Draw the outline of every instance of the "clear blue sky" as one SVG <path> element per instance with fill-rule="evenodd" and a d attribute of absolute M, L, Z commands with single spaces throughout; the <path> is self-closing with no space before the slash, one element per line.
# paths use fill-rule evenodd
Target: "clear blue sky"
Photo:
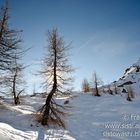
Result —
<path fill-rule="evenodd" d="M 28 64 L 34 64 L 28 68 L 28 73 L 26 76 L 27 81 L 30 88 L 33 88 L 34 81 L 38 89 L 40 81 L 39 77 L 32 75 L 35 74 L 39 67 L 38 62 L 43 58 L 45 49 L 43 48 L 47 46 L 46 35 L 48 30 L 54 28 L 52 27 L 57 27 L 60 32 L 60 35 L 64 37 L 64 40 L 68 43 L 72 42 L 71 58 L 70 56 L 72 65 L 76 68 L 75 74 L 75 80 L 74 85 L 75 89 L 80 89 L 83 78 L 88 78 L 89 80 L 95 70 L 105 83 L 111 82 L 121 77 L 125 69 L 136 61 L 140 56 L 140 0 L 9 0 L 10 12 L 11 19 L 10 20 L 10 25 L 15 28 L 22 29 L 24 31 L 22 35 L 23 41 L 23 47 L 27 48 L 32 46 L 32 50 L 25 56 L 24 61 Z M 4 0 L 0 0 L 0 4 L 1 6 Z"/>

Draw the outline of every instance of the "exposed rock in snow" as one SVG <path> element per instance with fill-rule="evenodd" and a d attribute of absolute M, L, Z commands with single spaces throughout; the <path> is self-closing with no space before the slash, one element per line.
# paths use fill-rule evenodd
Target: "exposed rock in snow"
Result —
<path fill-rule="evenodd" d="M 140 87 L 140 58 L 138 61 L 131 66 L 125 70 L 124 74 L 117 82 L 116 80 L 116 85 L 120 88 L 121 92 L 123 89 L 127 90 L 129 86 L 130 87 L 131 85 L 131 87 L 137 94 L 139 97 Z"/>

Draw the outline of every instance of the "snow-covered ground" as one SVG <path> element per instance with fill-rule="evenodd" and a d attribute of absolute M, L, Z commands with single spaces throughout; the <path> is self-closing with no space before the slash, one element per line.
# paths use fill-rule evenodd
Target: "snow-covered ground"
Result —
<path fill-rule="evenodd" d="M 129 102 L 123 97 L 119 95 L 111 95 L 105 94 L 100 97 L 96 97 L 91 95 L 90 93 L 88 94 L 79 93 L 77 97 L 71 98 L 69 100 L 69 104 L 72 108 L 68 111 L 72 114 L 66 118 L 66 130 L 59 128 L 49 128 L 41 126 L 35 119 L 34 115 L 36 111 L 43 103 L 45 99 L 38 97 L 30 97 L 22 99 L 21 105 L 17 106 L 12 105 L 10 100 L 0 101 L 0 140 L 140 140 L 140 97 L 138 96 L 131 102 Z M 59 98 L 57 99 L 62 103 L 67 99 Z"/>

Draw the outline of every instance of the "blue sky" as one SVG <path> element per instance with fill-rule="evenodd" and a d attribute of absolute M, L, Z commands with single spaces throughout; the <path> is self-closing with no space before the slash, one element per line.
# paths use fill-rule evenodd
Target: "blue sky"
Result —
<path fill-rule="evenodd" d="M 45 51 L 44 47 L 47 46 L 46 35 L 48 30 L 54 28 L 52 27 L 57 27 L 61 35 L 68 44 L 72 41 L 71 48 L 72 46 L 70 59 L 72 64 L 76 69 L 74 74 L 75 78 L 74 86 L 77 90 L 81 88 L 81 83 L 84 77 L 89 79 L 94 71 L 98 72 L 97 73 L 105 83 L 111 82 L 121 77 L 125 69 L 136 61 L 137 61 L 140 56 L 140 0 L 9 0 L 10 14 L 11 17 L 10 22 L 11 27 L 24 30 L 22 36 L 23 42 L 22 44 L 24 48 L 32 47 L 32 48 L 25 57 L 24 60 L 26 64 L 33 64 L 27 70 L 26 79 L 31 90 L 35 82 L 37 91 L 39 86 L 40 78 L 34 75 L 40 67 L 39 62 L 43 57 Z M 4 0 L 0 0 L 0 4 L 1 6 Z"/>

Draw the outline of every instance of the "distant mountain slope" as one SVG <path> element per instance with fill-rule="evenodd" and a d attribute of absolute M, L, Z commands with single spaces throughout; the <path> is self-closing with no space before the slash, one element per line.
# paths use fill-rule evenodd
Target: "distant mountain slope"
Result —
<path fill-rule="evenodd" d="M 136 92 L 140 92 L 140 57 L 139 60 L 128 68 L 126 69 L 123 75 L 116 83 L 118 87 L 122 87 L 131 86 Z"/>
<path fill-rule="evenodd" d="M 133 82 L 140 82 L 140 58 L 138 61 L 128 68 L 126 69 L 122 78 L 119 79 L 122 80 L 126 81 L 131 80 Z"/>

